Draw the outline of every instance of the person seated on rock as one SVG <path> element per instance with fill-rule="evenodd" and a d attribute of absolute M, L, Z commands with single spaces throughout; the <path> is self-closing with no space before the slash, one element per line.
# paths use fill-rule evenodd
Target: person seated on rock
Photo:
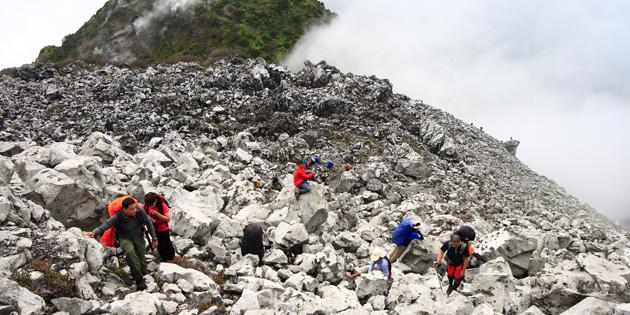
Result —
<path fill-rule="evenodd" d="M 391 265 L 392 265 L 383 248 L 379 247 L 375 247 L 373 251 L 371 257 L 371 263 L 357 270 L 351 270 L 345 274 L 349 281 L 353 281 L 357 278 L 362 274 L 371 272 L 376 269 L 381 271 L 386 278 L 390 281 L 392 280 Z"/>
<path fill-rule="evenodd" d="M 392 241 L 396 246 L 390 255 L 389 259 L 393 265 L 403 254 L 406 250 L 410 243 L 415 239 L 423 240 L 424 238 L 420 230 L 420 223 L 414 223 L 408 219 L 403 219 L 393 233 L 392 237 Z"/>
<path fill-rule="evenodd" d="M 159 245 L 151 220 L 143 209 L 138 207 L 137 202 L 131 198 L 127 198 L 122 201 L 122 210 L 112 216 L 104 223 L 92 231 L 84 232 L 84 235 L 91 238 L 100 235 L 106 230 L 112 227 L 117 227 L 117 232 L 116 236 L 119 240 L 120 247 L 126 255 L 126 261 L 131 270 L 132 276 L 136 283 L 137 290 L 143 290 L 147 288 L 143 275 L 148 274 L 147 267 L 147 263 L 145 259 L 145 242 L 143 234 L 143 225 L 147 228 L 151 237 L 151 247 L 154 248 Z"/>
<path fill-rule="evenodd" d="M 470 254 L 466 243 L 462 242 L 461 238 L 457 233 L 453 233 L 450 238 L 450 240 L 445 242 L 440 249 L 433 264 L 433 267 L 437 269 L 444 258 L 447 263 L 447 271 L 449 282 L 449 286 L 446 293 L 449 295 L 458 288 L 465 276 L 465 272 L 468 267 Z"/>
<path fill-rule="evenodd" d="M 263 241 L 263 229 L 261 225 L 254 223 L 248 223 L 243 229 L 243 236 L 241 240 L 241 252 L 242 256 L 249 254 L 253 254 L 259 256 L 259 265 L 262 265 L 262 263 L 265 251 Z"/>
<path fill-rule="evenodd" d="M 316 175 L 306 169 L 307 161 L 302 160 L 299 161 L 293 174 L 294 178 L 294 184 L 297 191 L 295 192 L 296 200 L 299 200 L 300 195 L 310 192 L 310 187 L 308 183 L 308 180 L 313 178 Z"/>
<path fill-rule="evenodd" d="M 170 230 L 169 223 L 172 217 L 168 204 L 163 196 L 153 192 L 150 192 L 145 195 L 142 208 L 154 221 L 154 228 L 158 241 L 158 245 L 157 249 L 162 262 L 172 262 L 175 257 L 175 250 L 172 242 L 170 238 Z"/>

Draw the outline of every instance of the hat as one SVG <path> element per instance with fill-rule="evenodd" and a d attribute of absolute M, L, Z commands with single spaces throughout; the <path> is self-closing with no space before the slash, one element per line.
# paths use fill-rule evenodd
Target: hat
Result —
<path fill-rule="evenodd" d="M 371 260 L 374 261 L 378 260 L 380 258 L 385 256 L 385 252 L 382 247 L 377 247 L 373 249 L 371 257 Z"/>

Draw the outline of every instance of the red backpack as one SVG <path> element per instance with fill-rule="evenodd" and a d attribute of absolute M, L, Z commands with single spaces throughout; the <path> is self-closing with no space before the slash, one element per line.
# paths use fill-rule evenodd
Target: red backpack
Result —
<path fill-rule="evenodd" d="M 106 230 L 101 236 L 100 241 L 104 246 L 111 247 L 117 247 L 116 240 L 116 234 L 117 230 L 115 226 Z M 137 204 L 138 202 L 136 199 L 128 195 L 127 196 L 123 196 L 116 199 L 109 203 L 107 208 L 109 217 L 113 216 L 121 210 L 122 210 L 122 201 L 128 198 L 132 198 Z"/>

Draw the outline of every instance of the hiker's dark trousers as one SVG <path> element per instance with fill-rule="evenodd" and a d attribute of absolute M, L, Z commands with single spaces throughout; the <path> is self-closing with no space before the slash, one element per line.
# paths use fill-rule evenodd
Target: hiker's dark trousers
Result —
<path fill-rule="evenodd" d="M 304 182 L 299 185 L 298 190 L 300 194 L 305 194 L 309 192 L 310 192 L 311 189 L 310 186 L 306 180 Z"/>
<path fill-rule="evenodd" d="M 145 253 L 146 253 L 145 246 L 145 241 L 143 237 L 137 237 L 135 238 L 125 238 L 120 241 L 120 247 L 126 255 L 126 262 L 130 269 L 133 278 L 136 282 L 141 280 L 145 274 L 148 274 Z"/>
<path fill-rule="evenodd" d="M 170 237 L 170 230 L 166 230 L 168 231 L 158 232 L 156 230 L 156 234 L 158 241 L 158 245 L 157 249 L 161 259 L 161 262 L 165 262 L 172 261 L 175 255 L 175 250 Z"/>

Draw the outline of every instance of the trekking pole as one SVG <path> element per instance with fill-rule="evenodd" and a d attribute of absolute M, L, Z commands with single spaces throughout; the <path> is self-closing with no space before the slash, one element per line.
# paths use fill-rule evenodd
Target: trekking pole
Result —
<path fill-rule="evenodd" d="M 443 278 L 440 275 L 437 269 L 437 265 L 435 268 L 433 268 L 435 272 L 438 279 L 439 286 L 441 291 L 444 293 L 444 291 L 442 285 Z"/>

